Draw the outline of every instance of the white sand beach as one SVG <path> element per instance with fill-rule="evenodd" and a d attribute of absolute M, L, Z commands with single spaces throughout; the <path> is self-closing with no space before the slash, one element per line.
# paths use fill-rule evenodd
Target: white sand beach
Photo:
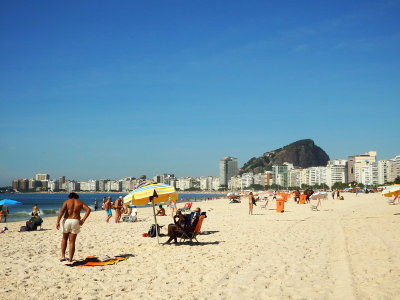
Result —
<path fill-rule="evenodd" d="M 399 234 L 400 206 L 387 204 L 387 199 L 378 194 L 358 195 L 344 193 L 345 201 L 324 200 L 319 211 L 311 211 L 309 205 L 296 205 L 291 198 L 286 204 L 284 213 L 275 213 L 275 202 L 270 201 L 268 209 L 255 207 L 253 216 L 249 216 L 247 200 L 243 199 L 241 204 L 228 204 L 227 199 L 195 203 L 192 207 L 199 206 L 208 216 L 204 221 L 198 244 L 158 245 L 156 239 L 142 237 L 153 222 L 152 209 L 148 208 L 139 209 L 139 223 L 105 223 L 105 212 L 93 212 L 82 228 L 77 240 L 75 259 L 82 259 L 91 255 L 97 256 L 131 254 L 130 258 L 115 265 L 96 267 L 68 267 L 59 261 L 60 253 L 61 232 L 55 229 L 56 218 L 44 219 L 43 230 L 34 232 L 17 232 L 24 222 L 7 223 L 8 231 L 0 235 L 0 273 L 3 283 L 0 292 L 0 299 L 134 299 L 313 299 L 394 299 L 399 297 L 400 259 L 397 255 L 400 244 Z M 172 217 L 158 217 L 159 224 L 164 225 L 171 223 Z M 160 241 L 165 242 L 168 237 L 161 237 Z"/>

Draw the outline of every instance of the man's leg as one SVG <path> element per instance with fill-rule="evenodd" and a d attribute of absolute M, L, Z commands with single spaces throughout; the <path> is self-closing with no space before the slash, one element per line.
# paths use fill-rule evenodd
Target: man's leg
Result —
<path fill-rule="evenodd" d="M 69 235 L 69 233 L 63 233 L 62 241 L 61 246 L 62 257 L 60 258 L 63 260 L 65 260 L 65 252 L 66 248 Z"/>
<path fill-rule="evenodd" d="M 71 262 L 73 258 L 75 250 L 75 243 L 77 235 L 78 234 L 74 234 L 70 233 L 69 236 L 69 261 Z"/>

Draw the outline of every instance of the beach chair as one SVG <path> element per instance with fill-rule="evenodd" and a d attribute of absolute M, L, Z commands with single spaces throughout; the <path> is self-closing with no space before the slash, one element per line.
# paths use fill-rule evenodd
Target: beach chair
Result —
<path fill-rule="evenodd" d="M 181 231 L 182 234 L 179 241 L 180 242 L 184 239 L 189 239 L 189 243 L 192 243 L 192 240 L 195 239 L 197 243 L 198 241 L 196 237 L 200 231 L 201 229 L 202 223 L 205 217 L 205 215 L 201 215 L 199 218 L 199 219 L 193 232 L 189 232 Z"/>
<path fill-rule="evenodd" d="M 127 215 L 126 216 L 122 216 L 122 222 L 136 222 L 137 220 L 137 216 Z"/>
<path fill-rule="evenodd" d="M 321 205 L 321 199 L 318 199 L 317 205 L 312 205 L 311 203 L 310 207 L 312 211 L 318 211 L 319 210 L 318 207 L 319 206 Z"/>
<path fill-rule="evenodd" d="M 188 211 L 189 210 L 190 211 L 192 204 L 192 202 L 187 202 L 186 204 L 185 202 L 184 208 L 183 206 L 182 211 Z"/>
<path fill-rule="evenodd" d="M 393 199 L 389 199 L 388 202 L 389 205 L 395 205 L 399 203 L 398 201 L 396 204 L 396 199 L 397 201 L 399 197 L 397 196 Z"/>
<path fill-rule="evenodd" d="M 269 199 L 267 199 L 265 205 L 261 205 L 260 208 L 265 209 L 267 208 L 269 201 Z"/>

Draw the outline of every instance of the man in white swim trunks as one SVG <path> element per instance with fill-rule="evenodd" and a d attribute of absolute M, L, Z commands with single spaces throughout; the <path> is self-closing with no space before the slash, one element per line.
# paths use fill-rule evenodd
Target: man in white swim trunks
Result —
<path fill-rule="evenodd" d="M 57 230 L 60 228 L 60 221 L 63 216 L 62 225 L 63 236 L 62 240 L 61 247 L 62 256 L 60 261 L 66 261 L 65 252 L 68 239 L 69 241 L 69 261 L 72 261 L 74 255 L 75 249 L 75 243 L 77 235 L 80 231 L 80 226 L 82 226 L 91 212 L 91 210 L 86 204 L 79 200 L 79 196 L 75 193 L 69 193 L 69 199 L 64 202 L 59 214 L 58 217 L 56 226 Z M 83 208 L 86 212 L 82 220 L 80 217 L 80 213 Z"/>

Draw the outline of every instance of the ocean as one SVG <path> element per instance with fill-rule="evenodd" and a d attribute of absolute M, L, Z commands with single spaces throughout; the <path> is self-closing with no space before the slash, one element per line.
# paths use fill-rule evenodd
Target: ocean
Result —
<path fill-rule="evenodd" d="M 5 199 L 10 199 L 22 202 L 24 205 L 9 207 L 9 214 L 7 217 L 7 222 L 27 220 L 30 218 L 32 209 L 35 204 L 37 204 L 42 218 L 46 217 L 57 216 L 62 205 L 65 200 L 68 199 L 68 193 L 16 193 L 10 194 L 2 193 L 0 196 L 0 200 Z M 119 197 L 117 196 L 124 196 L 128 193 L 79 193 L 79 199 L 86 203 L 94 211 L 94 201 L 97 200 L 101 211 L 102 198 L 105 197 L 111 196 L 113 201 Z M 195 196 L 197 201 L 205 197 L 221 197 L 221 194 L 188 194 L 180 193 L 178 202 L 194 201 Z"/>

